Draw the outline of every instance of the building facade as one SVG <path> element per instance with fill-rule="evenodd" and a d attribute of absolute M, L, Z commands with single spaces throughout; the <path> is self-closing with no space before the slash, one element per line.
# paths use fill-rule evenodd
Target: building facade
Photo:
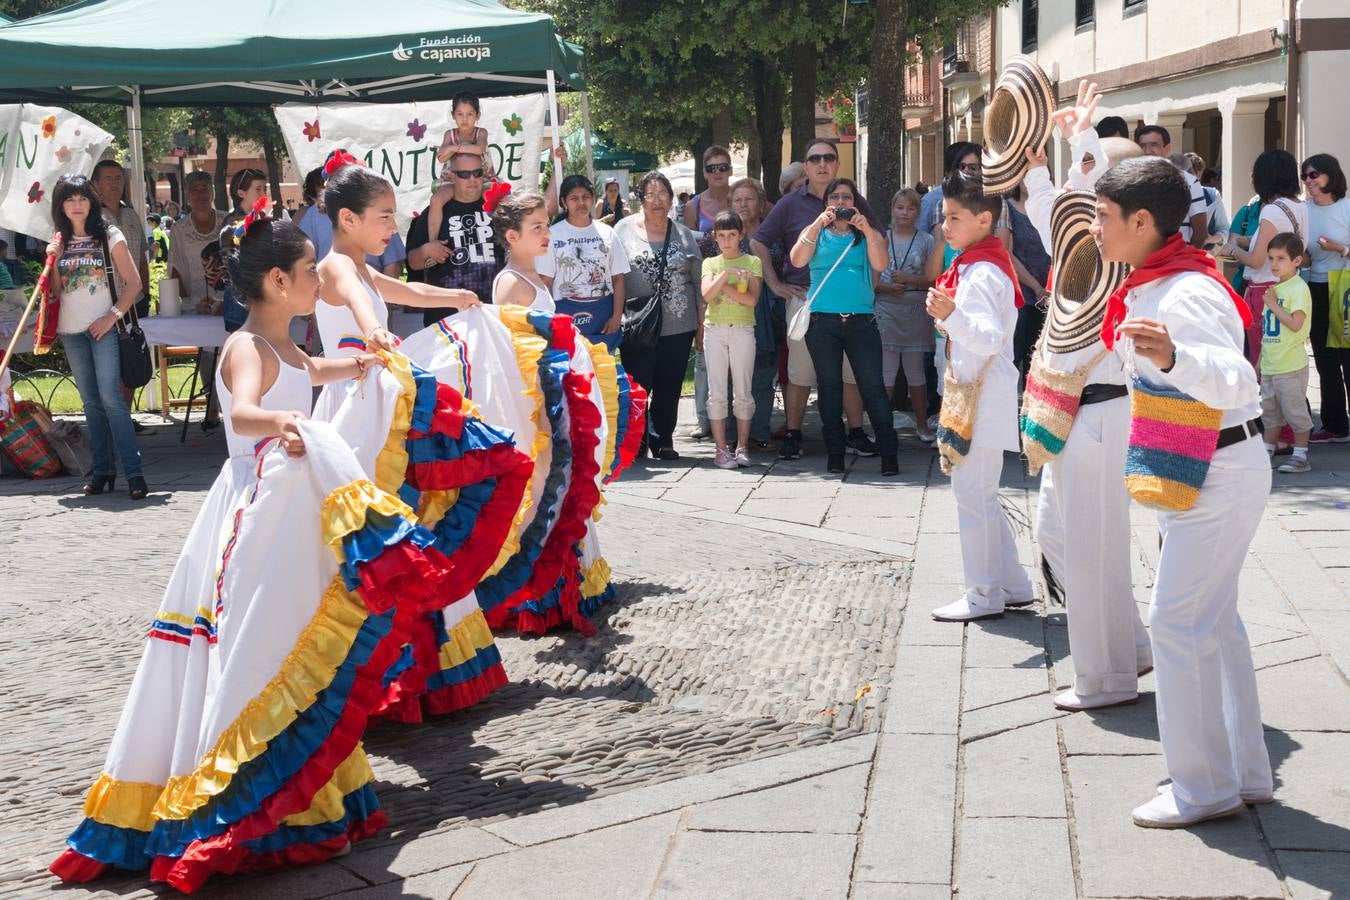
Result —
<path fill-rule="evenodd" d="M 1061 106 L 1072 101 L 1083 78 L 1097 83 L 1103 97 L 1097 116 L 1121 115 L 1132 129 L 1144 124 L 1161 124 L 1171 132 L 1173 152 L 1196 152 L 1220 173 L 1225 204 L 1233 211 L 1251 196 L 1250 173 L 1255 157 L 1268 148 L 1286 148 L 1300 158 L 1317 151 L 1350 157 L 1350 124 L 1338 108 L 1350 70 L 1350 5 L 1341 0 L 1016 0 L 997 12 L 994 27 L 997 60 L 1023 53 L 1036 59 L 1051 77 Z M 1056 160 L 1061 172 L 1068 163 L 1066 145 L 1057 141 Z"/>

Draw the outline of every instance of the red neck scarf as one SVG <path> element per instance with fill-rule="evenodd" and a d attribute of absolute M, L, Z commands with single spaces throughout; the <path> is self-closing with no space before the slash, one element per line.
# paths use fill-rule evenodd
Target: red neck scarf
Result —
<path fill-rule="evenodd" d="M 1109 297 L 1101 331 L 1102 341 L 1107 349 L 1113 348 L 1118 327 L 1127 317 L 1125 298 L 1129 291 L 1153 281 L 1186 272 L 1193 272 L 1206 275 L 1222 286 L 1233 300 L 1245 327 L 1251 325 L 1252 315 L 1246 303 L 1221 276 L 1211 255 L 1187 243 L 1176 233 L 1171 236 L 1160 249 L 1149 256 L 1141 266 L 1132 270 L 1117 290 Z"/>
<path fill-rule="evenodd" d="M 950 267 L 940 275 L 935 283 L 936 287 L 954 297 L 958 286 L 960 266 L 980 262 L 991 262 L 1011 281 L 1013 287 L 1015 306 L 1020 309 L 1024 303 L 1017 276 L 1013 267 L 1011 258 L 1002 243 L 997 237 L 990 235 L 960 253 L 953 261 Z"/>

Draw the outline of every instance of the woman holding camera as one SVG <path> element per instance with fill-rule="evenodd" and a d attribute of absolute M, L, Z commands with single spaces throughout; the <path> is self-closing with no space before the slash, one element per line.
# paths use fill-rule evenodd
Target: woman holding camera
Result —
<path fill-rule="evenodd" d="M 827 472 L 843 473 L 846 435 L 842 420 L 843 358 L 847 354 L 866 411 L 876 434 L 883 475 L 898 475 L 898 444 L 882 373 L 882 346 L 874 311 L 876 274 L 887 267 L 888 257 L 884 238 L 857 209 L 858 189 L 849 178 L 837 178 L 826 187 L 826 209 L 798 237 L 789 254 L 793 266 L 810 266 L 808 301 L 811 322 L 804 338 L 816 372 L 819 411 L 827 450 Z"/>

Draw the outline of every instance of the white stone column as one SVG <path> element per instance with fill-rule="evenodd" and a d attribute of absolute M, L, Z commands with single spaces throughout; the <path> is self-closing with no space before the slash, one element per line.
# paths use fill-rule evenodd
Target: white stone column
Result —
<path fill-rule="evenodd" d="M 1222 128 L 1221 142 L 1222 152 L 1221 165 L 1223 196 L 1226 208 L 1232 216 L 1252 196 L 1251 171 L 1256 158 L 1265 148 L 1265 114 L 1269 101 L 1265 99 L 1236 99 L 1221 104 Z"/>

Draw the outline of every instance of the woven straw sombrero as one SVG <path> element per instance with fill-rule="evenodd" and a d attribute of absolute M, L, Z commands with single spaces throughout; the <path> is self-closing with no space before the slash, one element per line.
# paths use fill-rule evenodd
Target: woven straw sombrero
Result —
<path fill-rule="evenodd" d="M 1045 72 L 1035 61 L 1025 56 L 1014 56 L 1005 64 L 985 115 L 986 148 L 982 155 L 983 189 L 989 193 L 1007 193 L 1022 179 L 1027 167 L 1025 152 L 1028 147 L 1042 147 L 1051 135 L 1054 101 L 1052 86 Z"/>
<path fill-rule="evenodd" d="M 1054 204 L 1051 219 L 1053 284 L 1045 328 L 1044 345 L 1049 352 L 1066 353 L 1090 346 L 1100 339 L 1100 331 L 1109 296 L 1128 274 L 1128 264 L 1104 261 L 1089 229 L 1095 215 L 1096 195 L 1085 191 L 1069 191 L 1062 194 Z"/>

